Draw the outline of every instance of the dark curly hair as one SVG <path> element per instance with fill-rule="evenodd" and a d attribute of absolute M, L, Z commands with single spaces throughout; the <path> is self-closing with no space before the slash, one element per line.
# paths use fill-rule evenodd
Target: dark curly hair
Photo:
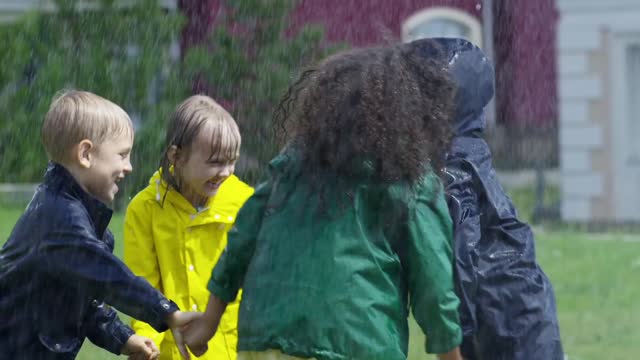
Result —
<path fill-rule="evenodd" d="M 431 170 L 440 173 L 451 138 L 451 120 L 454 102 L 454 86 L 448 75 L 443 55 L 426 59 L 399 44 L 385 47 L 351 50 L 329 57 L 318 65 L 303 72 L 282 99 L 274 115 L 275 135 L 281 145 L 294 143 L 303 157 L 302 165 L 305 172 L 342 177 L 360 176 L 363 162 L 371 163 L 375 180 L 386 182 L 405 180 L 414 182 Z"/>

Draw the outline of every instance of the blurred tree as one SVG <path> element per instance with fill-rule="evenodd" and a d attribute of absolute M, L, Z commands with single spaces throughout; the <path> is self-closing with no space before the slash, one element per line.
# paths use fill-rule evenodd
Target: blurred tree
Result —
<path fill-rule="evenodd" d="M 182 60 L 178 57 L 177 44 L 185 18 L 182 14 L 165 10 L 158 0 L 137 0 L 124 3 L 114 0 L 55 0 L 57 11 L 31 13 L 13 23 L 0 26 L 0 40 L 3 44 L 0 60 L 0 182 L 39 182 L 47 159 L 39 141 L 40 124 L 53 96 L 63 88 L 72 88 L 90 91 L 107 98 L 122 106 L 132 117 L 137 130 L 133 156 L 134 171 L 120 195 L 120 202 L 139 191 L 156 168 L 163 150 L 165 125 L 169 115 L 180 101 L 192 93 L 208 93 L 230 110 L 239 123 L 243 136 L 242 163 L 238 170 L 240 176 L 252 182 L 259 178 L 266 162 L 276 151 L 270 130 L 272 109 L 301 65 L 324 56 L 335 48 L 324 45 L 322 30 L 308 26 L 295 34 L 288 34 L 289 14 L 294 4 L 294 0 L 231 0 L 223 2 L 216 22 L 204 5 L 213 4 L 212 0 L 201 1 L 181 0 L 180 7 L 192 26 L 192 16 L 206 17 L 207 23 L 189 27 L 184 31 L 201 31 L 195 38 L 199 39 L 183 46 Z"/>
<path fill-rule="evenodd" d="M 323 29 L 309 25 L 295 34 L 288 31 L 295 0 L 246 0 L 208 1 L 181 0 L 180 5 L 183 12 L 189 15 L 190 22 L 182 39 L 189 47 L 184 57 L 184 65 L 189 76 L 194 79 L 194 92 L 204 92 L 212 96 L 231 112 L 239 125 L 243 136 L 242 157 L 237 169 L 241 177 L 250 182 L 258 181 L 267 162 L 277 151 L 273 138 L 271 116 L 274 108 L 301 67 L 322 58 L 343 46 L 325 43 Z M 196 29 L 212 29 L 209 38 L 202 39 Z M 217 19 L 211 27 L 211 13 L 217 13 Z"/>
<path fill-rule="evenodd" d="M 157 139 L 167 112 L 172 110 L 178 100 L 188 94 L 189 88 L 184 81 L 171 81 L 179 77 L 173 65 L 178 60 L 171 53 L 171 44 L 177 42 L 176 36 L 183 22 L 179 13 L 169 13 L 159 5 L 157 0 L 138 0 L 125 6 L 117 5 L 113 0 L 87 1 L 67 0 L 56 0 L 57 11 L 31 13 L 14 23 L 2 26 L 0 32 L 3 49 L 0 59 L 0 141 L 0 182 L 39 182 L 47 160 L 39 139 L 40 125 L 53 96 L 63 88 L 73 88 L 94 92 L 122 106 L 132 117 L 139 132 L 134 150 L 136 172 L 146 179 L 157 163 L 159 149 Z M 171 87 L 161 85 L 170 81 Z"/>

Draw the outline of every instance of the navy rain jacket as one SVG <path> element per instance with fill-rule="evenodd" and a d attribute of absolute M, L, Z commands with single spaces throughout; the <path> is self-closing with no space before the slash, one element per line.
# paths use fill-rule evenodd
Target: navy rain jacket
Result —
<path fill-rule="evenodd" d="M 460 314 L 464 338 L 461 348 L 466 360 L 563 360 L 563 353 L 557 317 L 554 291 L 550 281 L 536 262 L 534 236 L 530 227 L 519 219 L 515 208 L 499 182 L 492 164 L 492 156 L 488 145 L 481 136 L 485 126 L 484 108 L 494 95 L 494 71 L 492 65 L 480 49 L 466 40 L 447 38 L 417 40 L 405 46 L 425 57 L 446 56 L 447 68 L 457 87 L 454 124 L 454 137 L 450 151 L 447 155 L 444 178 L 450 213 L 454 222 L 456 288 L 461 301 Z"/>
<path fill-rule="evenodd" d="M 143 279 L 135 276 L 113 253 L 114 239 L 107 227 L 113 213 L 106 205 L 86 193 L 62 166 L 51 164 L 47 170 L 43 184 L 39 186 L 32 200 L 15 226 L 7 242 L 0 251 L 0 359 L 57 360 L 74 360 L 86 336 L 95 344 L 118 355 L 126 342 L 134 332 L 119 320 L 116 312 L 108 304 L 133 317 L 149 323 L 158 331 L 165 331 L 167 327 L 164 321 L 167 315 L 177 310 L 177 306 L 166 298 Z"/>

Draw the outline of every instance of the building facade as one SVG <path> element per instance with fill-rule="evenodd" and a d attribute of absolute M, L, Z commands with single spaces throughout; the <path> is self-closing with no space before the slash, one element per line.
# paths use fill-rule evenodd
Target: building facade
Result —
<path fill-rule="evenodd" d="M 562 188 L 562 217 L 566 221 L 619 223 L 640 221 L 640 138 L 640 37 L 640 2 L 636 0 L 557 0 L 561 16 L 558 32 L 558 49 L 560 149 Z"/>

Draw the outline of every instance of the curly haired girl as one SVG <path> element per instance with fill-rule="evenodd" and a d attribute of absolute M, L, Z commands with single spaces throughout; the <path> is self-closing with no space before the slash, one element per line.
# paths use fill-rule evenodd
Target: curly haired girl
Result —
<path fill-rule="evenodd" d="M 186 330 L 187 343 L 196 355 L 207 351 L 206 342 L 215 332 L 226 304 L 233 301 L 241 286 L 244 290 L 239 319 L 239 359 L 336 359 L 398 360 L 407 358 L 409 308 L 427 336 L 426 352 L 439 354 L 441 359 L 460 359 L 458 347 L 462 338 L 457 311 L 459 301 L 454 292 L 452 256 L 452 225 L 438 174 L 448 147 L 454 91 L 443 65 L 436 60 L 426 61 L 399 45 L 380 48 L 352 50 L 330 57 L 316 67 L 308 70 L 292 85 L 276 111 L 275 122 L 285 149 L 270 164 L 270 174 L 240 211 L 236 224 L 229 234 L 228 246 L 213 271 L 208 287 L 211 294 L 204 318 Z"/>

